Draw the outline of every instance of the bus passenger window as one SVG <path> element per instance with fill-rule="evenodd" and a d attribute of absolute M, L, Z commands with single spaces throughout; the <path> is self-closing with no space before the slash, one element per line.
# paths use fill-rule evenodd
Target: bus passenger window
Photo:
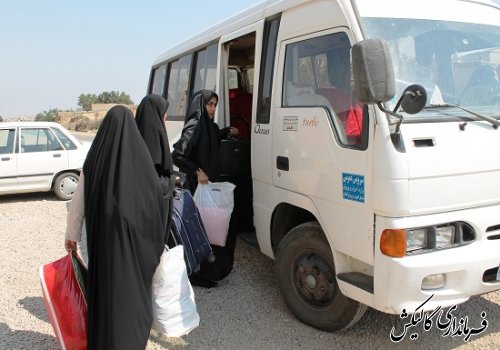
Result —
<path fill-rule="evenodd" d="M 216 43 L 204 49 L 197 52 L 196 55 L 196 63 L 194 74 L 194 84 L 192 85 L 191 92 L 190 97 L 197 91 L 204 89 L 215 91 L 216 89 L 216 82 L 217 60 L 218 48 Z"/>
<path fill-rule="evenodd" d="M 169 68 L 168 97 L 169 105 L 167 112 L 170 117 L 184 117 L 188 102 L 188 91 L 192 54 L 187 55 L 182 57 L 178 60 L 170 63 Z"/>
<path fill-rule="evenodd" d="M 164 64 L 159 67 L 155 68 L 153 71 L 153 76 L 152 93 L 154 94 L 163 95 L 164 88 L 165 82 L 166 64 Z"/>

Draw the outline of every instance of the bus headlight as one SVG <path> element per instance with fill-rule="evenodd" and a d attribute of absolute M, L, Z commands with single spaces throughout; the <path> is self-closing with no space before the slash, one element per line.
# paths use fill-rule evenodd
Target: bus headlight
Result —
<path fill-rule="evenodd" d="M 436 248 L 445 248 L 451 246 L 455 241 L 455 226 L 451 225 L 447 226 L 435 227 L 436 241 Z"/>
<path fill-rule="evenodd" d="M 423 248 L 427 247 L 427 229 L 425 228 L 421 228 L 417 229 L 410 229 L 406 230 L 406 250 L 407 252 L 412 251 L 419 249 L 423 249 Z"/>
<path fill-rule="evenodd" d="M 380 250 L 384 255 L 392 257 L 400 257 L 439 250 L 468 244 L 475 240 L 475 231 L 470 225 L 464 222 L 454 222 L 437 225 L 417 228 L 399 229 L 387 229 L 382 232 L 380 243 Z"/>

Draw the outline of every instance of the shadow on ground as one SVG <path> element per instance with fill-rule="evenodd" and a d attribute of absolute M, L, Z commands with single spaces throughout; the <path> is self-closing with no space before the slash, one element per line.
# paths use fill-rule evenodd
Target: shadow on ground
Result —
<path fill-rule="evenodd" d="M 45 322 L 50 323 L 50 320 L 46 311 L 43 298 L 41 297 L 27 297 L 18 301 L 19 305 L 21 305 L 24 309 L 37 318 Z"/>
<path fill-rule="evenodd" d="M 26 349 L 47 350 L 51 350 L 59 348 L 57 339 L 53 336 L 36 332 L 21 330 L 13 330 L 5 323 L 0 323 L 0 348 L 3 349 L 15 350 Z"/>

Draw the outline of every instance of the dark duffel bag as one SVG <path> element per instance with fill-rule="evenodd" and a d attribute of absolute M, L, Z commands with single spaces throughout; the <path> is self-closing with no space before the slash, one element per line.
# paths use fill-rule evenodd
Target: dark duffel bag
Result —
<path fill-rule="evenodd" d="M 186 265 L 187 269 L 189 275 L 199 270 L 200 264 L 206 260 L 213 261 L 214 257 L 212 253 L 212 249 L 208 240 L 201 218 L 193 200 L 191 193 L 185 189 L 177 189 L 174 191 L 173 202 L 172 219 L 171 232 L 169 240 L 169 246 L 173 246 L 182 244 L 184 248 Z"/>
<path fill-rule="evenodd" d="M 231 218 L 232 223 L 232 227 L 235 232 L 253 232 L 255 229 L 253 223 L 253 193 L 252 178 L 250 174 L 235 176 L 221 176 L 220 180 L 232 183 L 236 186 L 234 190 L 234 207 Z"/>
<path fill-rule="evenodd" d="M 221 167 L 220 176 L 238 176 L 251 174 L 250 143 L 249 141 L 238 140 L 234 139 L 225 139 L 221 141 L 220 148 Z"/>

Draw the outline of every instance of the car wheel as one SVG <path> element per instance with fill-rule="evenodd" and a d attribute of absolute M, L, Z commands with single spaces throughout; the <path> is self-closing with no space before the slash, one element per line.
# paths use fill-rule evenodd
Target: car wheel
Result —
<path fill-rule="evenodd" d="M 54 192 L 57 197 L 62 200 L 70 200 L 73 196 L 76 189 L 79 181 L 79 177 L 77 174 L 68 172 L 58 175 L 54 183 Z"/>
<path fill-rule="evenodd" d="M 304 323 L 316 328 L 327 331 L 339 331 L 348 328 L 356 323 L 362 316 L 366 310 L 367 306 L 344 296 L 341 292 L 337 283 L 333 258 L 331 250 L 321 228 L 317 222 L 311 222 L 302 224 L 294 228 L 284 237 L 279 246 L 276 260 L 278 281 L 280 290 L 286 303 L 296 317 Z"/>

